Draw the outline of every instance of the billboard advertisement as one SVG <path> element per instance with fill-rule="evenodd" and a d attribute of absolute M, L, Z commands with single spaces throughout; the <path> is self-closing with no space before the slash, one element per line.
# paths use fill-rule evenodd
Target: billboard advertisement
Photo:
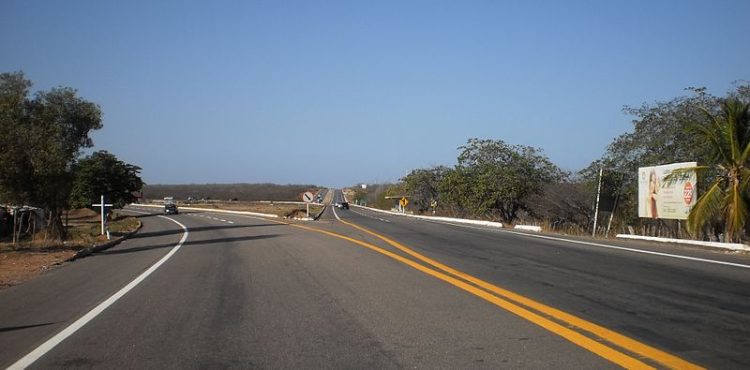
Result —
<path fill-rule="evenodd" d="M 638 181 L 639 217 L 666 219 L 687 219 L 689 213 L 697 200 L 696 177 L 695 170 L 671 181 L 664 180 L 674 169 L 697 167 L 697 162 L 684 162 L 651 167 L 641 167 L 638 171 Z"/>

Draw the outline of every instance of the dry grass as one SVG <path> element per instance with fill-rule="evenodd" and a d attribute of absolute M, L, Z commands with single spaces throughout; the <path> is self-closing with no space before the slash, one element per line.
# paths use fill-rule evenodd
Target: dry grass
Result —
<path fill-rule="evenodd" d="M 109 241 L 104 236 L 100 235 L 100 219 L 97 213 L 88 209 L 73 210 L 68 213 L 68 226 L 69 239 L 64 242 L 48 240 L 44 239 L 44 232 L 38 232 L 32 239 L 23 241 L 14 246 L 12 243 L 0 243 L 0 289 L 15 285 L 40 274 L 69 259 L 80 249 Z M 116 237 L 137 229 L 139 223 L 137 219 L 131 216 L 119 215 L 115 213 L 109 224 L 109 229 L 112 235 Z"/>
<path fill-rule="evenodd" d="M 75 250 L 25 250 L 0 252 L 0 289 L 15 285 L 51 269 L 56 265 L 72 257 L 75 253 Z"/>

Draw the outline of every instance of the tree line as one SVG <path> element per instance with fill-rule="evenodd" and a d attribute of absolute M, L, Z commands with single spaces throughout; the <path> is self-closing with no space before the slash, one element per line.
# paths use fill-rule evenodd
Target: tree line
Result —
<path fill-rule="evenodd" d="M 48 236 L 54 239 L 64 239 L 67 233 L 62 220 L 63 211 L 72 207 L 90 207 L 100 194 L 108 195 L 107 201 L 119 206 L 135 200 L 134 192 L 140 190 L 143 184 L 139 176 L 140 168 L 123 162 L 107 151 L 98 151 L 83 157 L 83 150 L 92 147 L 91 132 L 102 128 L 101 108 L 96 104 L 79 97 L 76 90 L 69 87 L 57 87 L 31 95 L 31 81 L 25 78 L 23 72 L 0 73 L 0 204 L 10 208 L 23 205 L 45 209 Z"/>
<path fill-rule="evenodd" d="M 222 200 L 257 201 L 261 200 L 282 201 L 290 201 L 301 200 L 301 194 L 307 191 L 316 191 L 319 187 L 312 185 L 280 185 L 267 183 L 255 184 L 241 183 L 237 184 L 195 184 L 173 185 L 164 184 L 158 185 L 144 185 L 143 190 L 143 197 L 147 199 L 161 199 L 170 196 L 180 200 L 192 199 L 197 200 Z"/>
<path fill-rule="evenodd" d="M 632 130 L 613 139 L 603 156 L 578 172 L 564 172 L 548 158 L 540 148 L 510 144 L 498 139 L 470 139 L 460 147 L 456 165 L 414 169 L 397 183 L 357 190 L 354 200 L 389 209 L 395 202 L 387 196 L 408 195 L 411 209 L 419 213 L 430 212 L 436 202 L 439 214 L 494 220 L 510 223 L 525 222 L 545 223 L 554 228 L 592 230 L 600 169 L 602 174 L 601 209 L 613 219 L 616 228 L 655 226 L 674 231 L 683 223 L 639 219 L 637 213 L 638 195 L 637 168 L 679 162 L 698 162 L 699 166 L 690 170 L 698 171 L 698 200 L 683 228 L 696 238 L 717 238 L 720 234 L 727 240 L 742 240 L 747 234 L 750 176 L 750 123 L 748 119 L 748 106 L 750 102 L 750 84 L 741 81 L 723 96 L 713 96 L 703 88 L 686 88 L 687 94 L 670 100 L 643 104 L 637 107 L 625 106 L 623 111 L 633 117 Z"/>

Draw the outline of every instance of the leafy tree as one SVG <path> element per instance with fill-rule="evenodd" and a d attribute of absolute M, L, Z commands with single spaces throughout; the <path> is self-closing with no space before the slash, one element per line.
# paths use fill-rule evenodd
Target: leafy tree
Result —
<path fill-rule="evenodd" d="M 695 125 L 692 131 L 697 133 L 697 136 L 708 144 L 712 158 L 709 165 L 678 171 L 669 176 L 675 177 L 686 171 L 693 170 L 711 170 L 715 173 L 707 190 L 697 200 L 688 217 L 688 227 L 692 232 L 696 232 L 713 219 L 720 217 L 723 221 L 727 240 L 738 241 L 748 219 L 750 208 L 748 201 L 748 190 L 750 182 L 750 105 L 734 98 L 721 103 L 721 111 L 715 114 L 706 109 L 702 110 L 708 119 L 708 123 Z"/>
<path fill-rule="evenodd" d="M 68 205 L 72 179 L 72 167 L 82 148 L 92 147 L 89 131 L 101 128 L 101 110 L 97 105 L 80 98 L 74 89 L 61 87 L 35 93 L 33 99 L 29 98 L 30 81 L 26 80 L 21 72 L 0 74 L 1 110 L 0 129 L 3 133 L 0 149 L 3 153 L 0 168 L 0 192 L 8 201 L 27 203 L 42 207 L 49 211 L 49 225 L 50 237 L 62 239 L 65 234 L 60 214 Z"/>
<path fill-rule="evenodd" d="M 33 173 L 32 165 L 25 145 L 27 136 L 28 116 L 28 104 L 27 97 L 32 83 L 25 79 L 21 72 L 0 74 L 0 200 L 14 204 L 25 204 L 30 203 L 34 181 L 32 177 Z"/>
<path fill-rule="evenodd" d="M 91 207 L 92 201 L 98 200 L 100 195 L 105 195 L 108 201 L 113 204 L 115 208 L 120 208 L 136 200 L 135 192 L 141 191 L 143 182 L 139 175 L 141 168 L 118 160 L 116 156 L 106 151 L 97 151 L 87 157 L 80 159 L 74 167 L 74 178 L 71 195 L 71 206 L 75 208 Z"/>
<path fill-rule="evenodd" d="M 410 204 L 417 208 L 421 213 L 429 209 L 432 201 L 439 199 L 439 186 L 449 169 L 443 166 L 438 166 L 428 169 L 417 169 L 413 170 L 401 180 L 404 182 L 406 191 L 410 198 Z"/>
<path fill-rule="evenodd" d="M 503 221 L 511 222 L 516 219 L 520 210 L 527 208 L 529 196 L 541 193 L 545 184 L 562 180 L 566 175 L 543 154 L 540 149 L 527 146 L 505 144 L 502 140 L 490 140 L 470 139 L 465 146 L 460 147 L 461 151 L 455 171 L 446 174 L 446 184 L 440 188 L 448 193 L 440 197 L 457 203 L 476 217 L 492 217 L 499 216 Z"/>

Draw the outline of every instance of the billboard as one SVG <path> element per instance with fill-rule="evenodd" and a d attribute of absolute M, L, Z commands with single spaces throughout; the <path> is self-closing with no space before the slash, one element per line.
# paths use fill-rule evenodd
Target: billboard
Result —
<path fill-rule="evenodd" d="M 696 162 L 684 162 L 651 167 L 642 167 L 638 169 L 638 189 L 639 217 L 666 219 L 686 219 L 697 198 L 696 179 L 695 170 L 671 181 L 664 180 L 673 170 L 681 168 L 690 168 L 698 166 Z"/>

